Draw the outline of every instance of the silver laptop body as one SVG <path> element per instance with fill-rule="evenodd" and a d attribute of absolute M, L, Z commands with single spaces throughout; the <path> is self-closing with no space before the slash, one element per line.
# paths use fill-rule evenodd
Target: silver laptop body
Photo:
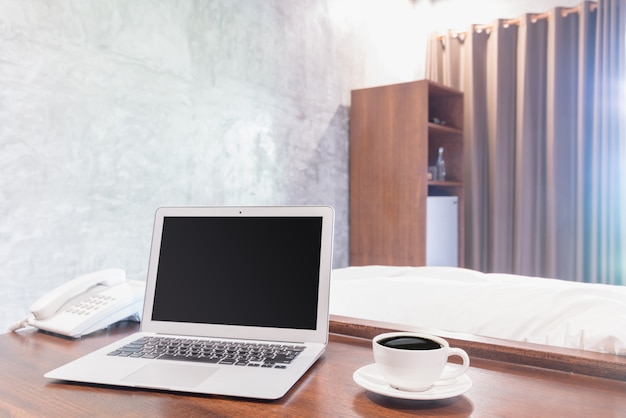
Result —
<path fill-rule="evenodd" d="M 140 331 L 44 374 L 46 378 L 108 385 L 277 400 L 285 394 L 322 354 L 328 341 L 328 310 L 334 219 L 333 208 L 325 206 L 292 206 L 288 207 L 162 207 L 156 211 L 142 320 Z M 135 347 L 137 341 L 145 341 L 147 336 L 166 340 L 170 337 L 183 338 L 190 344 L 206 345 L 216 340 L 221 344 L 236 342 L 253 347 L 270 345 L 289 348 L 279 361 L 257 355 L 252 361 L 235 364 L 210 363 L 207 358 L 180 360 L 180 349 L 176 356 L 164 355 L 154 358 L 115 355 L 124 347 Z"/>

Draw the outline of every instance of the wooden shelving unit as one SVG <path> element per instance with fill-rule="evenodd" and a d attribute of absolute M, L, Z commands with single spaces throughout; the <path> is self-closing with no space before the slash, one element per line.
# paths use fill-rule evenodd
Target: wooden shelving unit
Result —
<path fill-rule="evenodd" d="M 427 80 L 417 81 L 352 91 L 350 131 L 350 265 L 424 265 L 426 261 L 426 198 L 430 195 L 453 195 L 459 197 L 459 265 L 463 266 L 464 240 L 463 140 L 463 96 L 461 92 Z M 447 173 L 445 181 L 428 180 L 428 167 L 435 164 L 439 146 L 443 147 Z M 443 123 L 432 123 L 435 117 Z"/>

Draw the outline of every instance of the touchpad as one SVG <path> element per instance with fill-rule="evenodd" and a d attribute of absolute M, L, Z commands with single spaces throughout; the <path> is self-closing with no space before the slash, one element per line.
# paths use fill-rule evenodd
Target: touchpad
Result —
<path fill-rule="evenodd" d="M 196 387 L 219 369 L 210 367 L 204 367 L 185 364 L 159 363 L 151 363 L 125 377 L 122 381 L 140 385 L 159 388 L 182 387 Z"/>

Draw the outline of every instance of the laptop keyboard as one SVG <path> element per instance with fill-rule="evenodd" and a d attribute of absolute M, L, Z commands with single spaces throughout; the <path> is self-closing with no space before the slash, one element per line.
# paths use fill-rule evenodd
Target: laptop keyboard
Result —
<path fill-rule="evenodd" d="M 274 368 L 285 369 L 306 347 L 301 345 L 236 342 L 213 340 L 206 340 L 170 337 L 143 337 L 107 354 L 113 356 L 153 359 L 176 360 L 253 367 Z"/>

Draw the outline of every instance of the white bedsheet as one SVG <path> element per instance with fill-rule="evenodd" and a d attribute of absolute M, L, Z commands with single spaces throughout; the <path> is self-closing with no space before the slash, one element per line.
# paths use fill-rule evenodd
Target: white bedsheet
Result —
<path fill-rule="evenodd" d="M 560 280 L 503 274 L 487 274 L 467 269 L 448 267 L 405 267 L 365 266 L 335 269 L 332 273 L 330 307 L 331 314 L 389 322 L 497 338 L 626 355 L 626 287 L 564 281 Z"/>

